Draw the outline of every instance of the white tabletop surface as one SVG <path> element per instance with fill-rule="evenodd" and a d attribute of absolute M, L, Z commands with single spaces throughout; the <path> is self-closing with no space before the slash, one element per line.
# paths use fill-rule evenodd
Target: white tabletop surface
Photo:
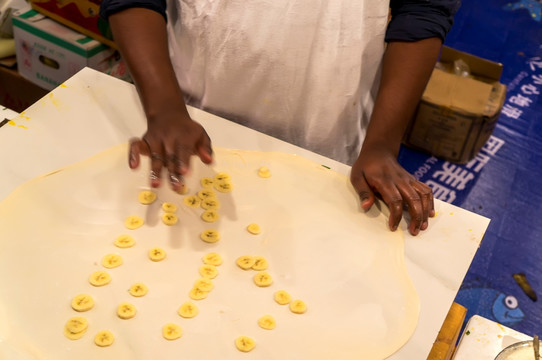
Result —
<path fill-rule="evenodd" d="M 130 137 L 143 135 L 145 128 L 145 120 L 135 89 L 132 85 L 90 69 L 86 68 L 16 117 L 0 129 L 0 182 L 0 201 L 19 185 L 35 177 L 87 158 L 110 147 L 126 142 Z M 489 223 L 489 219 L 437 200 L 435 206 L 437 214 L 430 222 L 430 228 L 416 237 L 409 236 L 406 222 L 402 221 L 398 230 L 406 234 L 405 254 L 407 267 L 420 297 L 421 308 L 418 326 L 411 340 L 389 359 L 398 360 L 425 359 L 429 353 L 433 343 L 480 243 Z M 350 167 L 194 108 L 189 108 L 190 115 L 205 127 L 216 146 L 247 150 L 278 151 L 297 154 L 325 165 L 347 175 Z"/>
<path fill-rule="evenodd" d="M 18 114 L 18 113 L 0 104 L 0 122 L 1 122 L 5 119 L 11 119 L 17 116 Z"/>
<path fill-rule="evenodd" d="M 480 316 L 475 315 L 469 319 L 460 339 L 457 349 L 452 360 L 470 360 L 474 359 L 481 360 L 494 360 L 497 355 L 505 348 L 510 345 L 519 342 L 532 339 L 532 337 L 514 330 L 510 328 Z"/>

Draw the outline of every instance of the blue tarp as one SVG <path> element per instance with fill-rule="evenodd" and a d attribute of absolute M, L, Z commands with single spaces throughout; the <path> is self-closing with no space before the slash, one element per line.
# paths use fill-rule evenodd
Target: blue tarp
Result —
<path fill-rule="evenodd" d="M 540 94 L 542 90 L 542 3 L 536 0 L 508 1 L 464 1 L 455 19 L 455 24 L 444 43 L 450 47 L 503 64 L 501 82 L 508 86 L 505 104 L 492 136 L 476 158 L 464 165 L 456 165 L 402 146 L 399 159 L 404 167 L 433 188 L 436 197 L 491 219 L 491 223 L 455 300 L 468 308 L 467 319 L 475 313 L 529 335 L 540 334 L 542 327 L 542 106 Z M 541 300 L 533 301 L 520 287 L 512 277 L 522 272 Z"/>

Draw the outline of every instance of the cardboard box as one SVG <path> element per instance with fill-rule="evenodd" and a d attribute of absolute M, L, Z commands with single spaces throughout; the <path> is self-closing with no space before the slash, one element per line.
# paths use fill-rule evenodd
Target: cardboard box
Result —
<path fill-rule="evenodd" d="M 493 132 L 505 100 L 507 87 L 499 82 L 502 71 L 502 64 L 497 63 L 484 59 L 444 46 L 438 63 L 434 70 L 420 102 L 416 113 L 410 124 L 404 139 L 406 145 L 429 153 L 437 157 L 456 163 L 465 163 L 474 158 Z"/>
<path fill-rule="evenodd" d="M 16 14 L 13 18 L 13 27 L 16 46 L 17 65 L 20 74 L 31 81 L 46 89 L 51 90 L 59 85 L 85 67 L 90 67 L 97 70 L 125 80 L 129 80 L 128 72 L 117 51 L 87 36 L 77 32 L 32 10 Z"/>
<path fill-rule="evenodd" d="M 102 0 L 30 0 L 32 8 L 37 11 L 56 21 L 61 23 L 77 31 L 101 42 L 111 47 L 116 48 L 116 46 L 112 39 L 111 31 L 108 23 L 99 17 L 99 7 Z"/>

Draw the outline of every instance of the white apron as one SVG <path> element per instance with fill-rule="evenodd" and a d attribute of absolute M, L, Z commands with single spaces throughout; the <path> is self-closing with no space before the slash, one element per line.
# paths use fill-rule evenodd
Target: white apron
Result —
<path fill-rule="evenodd" d="M 377 88 L 390 0 L 168 0 L 168 32 L 171 56 L 179 82 L 190 104 L 270 135 L 345 163 L 352 164 L 358 156 L 372 109 Z"/>

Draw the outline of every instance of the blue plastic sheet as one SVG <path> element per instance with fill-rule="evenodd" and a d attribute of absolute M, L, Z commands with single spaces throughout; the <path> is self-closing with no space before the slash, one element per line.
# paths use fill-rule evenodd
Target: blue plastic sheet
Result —
<path fill-rule="evenodd" d="M 468 308 L 467 320 L 475 313 L 529 335 L 540 334 L 542 327 L 542 101 L 542 3 L 536 0 L 494 1 L 493 0 L 464 1 L 455 19 L 455 24 L 445 42 L 448 46 L 503 64 L 504 68 L 500 82 L 508 86 L 506 101 L 492 136 L 476 158 L 464 165 L 453 164 L 405 147 L 401 148 L 399 162 L 419 179 L 432 187 L 436 197 L 491 219 L 491 223 L 455 300 Z M 533 301 L 514 280 L 513 274 L 523 273 L 540 300 Z"/>

